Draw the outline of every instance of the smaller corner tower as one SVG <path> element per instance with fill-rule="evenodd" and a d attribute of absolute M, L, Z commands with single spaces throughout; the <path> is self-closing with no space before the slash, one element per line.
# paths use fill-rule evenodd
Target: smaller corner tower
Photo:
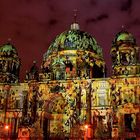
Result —
<path fill-rule="evenodd" d="M 9 42 L 5 44 L 0 47 L 0 82 L 3 83 L 16 83 L 19 81 L 19 77 L 20 63 L 21 65 L 16 48 Z"/>
<path fill-rule="evenodd" d="M 140 72 L 139 56 L 139 48 L 136 43 L 136 41 L 133 35 L 125 30 L 123 27 L 122 30 L 118 33 L 113 41 L 111 51 L 110 50 L 113 65 L 112 66 L 113 72 L 113 76 L 116 77 L 116 76 L 118 77 L 129 76 L 129 77 L 138 75 Z"/>

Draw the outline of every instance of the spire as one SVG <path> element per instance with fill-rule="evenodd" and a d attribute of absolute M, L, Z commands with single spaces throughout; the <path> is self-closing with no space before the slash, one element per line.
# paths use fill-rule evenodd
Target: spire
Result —
<path fill-rule="evenodd" d="M 77 22 L 77 9 L 72 10 L 74 11 L 74 21 L 71 25 L 71 29 L 74 30 L 79 30 L 79 28 L 80 28 L 78 23 Z"/>
<path fill-rule="evenodd" d="M 74 9 L 74 23 L 77 23 L 77 9 Z"/>
<path fill-rule="evenodd" d="M 126 29 L 124 25 L 122 25 L 121 28 L 121 32 L 126 32 Z"/>
<path fill-rule="evenodd" d="M 13 40 L 10 38 L 8 38 L 8 42 L 11 42 Z"/>
<path fill-rule="evenodd" d="M 9 38 L 7 40 L 7 44 L 11 44 L 12 40 L 13 39 Z"/>
<path fill-rule="evenodd" d="M 124 28 L 124 25 L 121 26 L 123 31 Z"/>

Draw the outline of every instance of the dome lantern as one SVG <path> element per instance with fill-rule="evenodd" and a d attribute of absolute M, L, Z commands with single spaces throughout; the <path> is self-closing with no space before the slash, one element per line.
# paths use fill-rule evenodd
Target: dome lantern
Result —
<path fill-rule="evenodd" d="M 80 30 L 80 27 L 78 23 L 77 22 L 77 9 L 74 9 L 74 21 L 71 25 L 70 29 L 73 30 Z"/>

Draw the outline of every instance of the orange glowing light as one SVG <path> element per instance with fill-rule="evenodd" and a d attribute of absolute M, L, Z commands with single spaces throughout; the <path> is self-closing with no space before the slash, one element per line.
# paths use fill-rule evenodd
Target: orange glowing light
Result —
<path fill-rule="evenodd" d="M 6 124 L 5 129 L 8 130 L 9 128 L 8 124 L 7 126 Z"/>
<path fill-rule="evenodd" d="M 88 129 L 88 125 L 85 125 L 85 129 Z"/>

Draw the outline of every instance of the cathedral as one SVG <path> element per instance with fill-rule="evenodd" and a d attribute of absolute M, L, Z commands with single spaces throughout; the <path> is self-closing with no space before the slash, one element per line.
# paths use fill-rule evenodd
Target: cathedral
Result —
<path fill-rule="evenodd" d="M 106 77 L 106 65 L 103 56 L 102 49 L 91 35 L 87 32 L 81 31 L 78 23 L 74 22 L 69 29 L 58 35 L 50 45 L 48 49 L 43 56 L 40 68 L 37 67 L 35 60 L 30 69 L 26 73 L 24 82 L 20 82 L 19 75 L 21 62 L 16 49 L 11 43 L 6 43 L 0 47 L 0 138 L 22 139 L 55 140 L 67 140 L 110 139 L 136 139 L 140 139 L 140 73 L 139 52 L 139 48 L 133 35 L 124 29 L 117 33 L 110 48 L 110 56 L 112 60 L 112 73 L 110 77 Z"/>

